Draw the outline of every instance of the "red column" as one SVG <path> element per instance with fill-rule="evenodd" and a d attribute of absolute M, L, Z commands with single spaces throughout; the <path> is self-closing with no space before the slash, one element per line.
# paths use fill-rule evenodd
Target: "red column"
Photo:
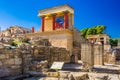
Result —
<path fill-rule="evenodd" d="M 44 18 L 46 17 L 42 17 L 42 32 L 44 32 L 44 20 L 45 22 Z"/>
<path fill-rule="evenodd" d="M 65 29 L 67 29 L 69 25 L 68 22 L 68 12 L 65 12 L 64 15 L 64 25 Z"/>
<path fill-rule="evenodd" d="M 88 40 L 89 44 L 91 41 L 89 38 Z"/>
<path fill-rule="evenodd" d="M 32 33 L 34 33 L 34 27 L 32 27 Z"/>
<path fill-rule="evenodd" d="M 25 32 L 27 31 L 23 30 L 23 34 L 27 33 Z"/>
<path fill-rule="evenodd" d="M 56 17 L 57 16 L 53 15 L 53 30 L 55 30 L 55 21 Z"/>
<path fill-rule="evenodd" d="M 94 42 L 96 42 L 96 38 L 94 38 Z"/>

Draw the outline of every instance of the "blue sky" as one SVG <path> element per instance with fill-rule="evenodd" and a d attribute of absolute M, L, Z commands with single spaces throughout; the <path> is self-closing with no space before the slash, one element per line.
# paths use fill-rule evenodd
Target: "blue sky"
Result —
<path fill-rule="evenodd" d="M 111 37 L 116 38 L 120 38 L 120 0 L 0 0 L 0 26 L 2 29 L 6 29 L 8 27 L 13 25 L 17 25 L 25 27 L 30 28 L 33 26 L 34 26 L 36 30 L 39 30 L 41 25 L 40 21 L 41 19 L 37 16 L 38 14 L 38 10 L 39 10 L 52 7 L 61 5 L 66 4 L 68 4 L 73 7 L 75 11 L 74 22 L 75 22 L 74 25 L 76 28 L 80 30 L 84 28 L 91 27 L 97 25 L 106 25 L 107 27 L 106 31 Z"/>

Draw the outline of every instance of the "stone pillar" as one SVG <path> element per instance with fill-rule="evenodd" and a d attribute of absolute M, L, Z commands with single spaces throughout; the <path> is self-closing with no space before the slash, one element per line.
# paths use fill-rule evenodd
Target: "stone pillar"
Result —
<path fill-rule="evenodd" d="M 107 39 L 108 38 L 104 37 L 104 44 L 107 44 Z"/>
<path fill-rule="evenodd" d="M 104 63 L 103 56 L 104 58 L 103 53 L 103 45 L 94 45 L 93 49 L 94 51 L 94 65 L 104 65 Z"/>
<path fill-rule="evenodd" d="M 68 20 L 68 11 L 67 11 L 65 12 L 64 13 L 64 28 L 67 29 L 69 25 L 68 22 L 69 18 Z"/>
<path fill-rule="evenodd" d="M 83 62 L 83 68 L 85 69 L 89 69 L 89 70 L 93 68 L 94 62 L 94 57 L 93 48 L 93 44 L 81 44 L 81 59 Z"/>
<path fill-rule="evenodd" d="M 55 14 L 52 16 L 53 20 L 53 29 L 54 31 L 56 27 L 55 24 L 56 15 Z"/>
<path fill-rule="evenodd" d="M 42 32 L 44 32 L 44 27 L 45 17 L 43 15 L 42 20 Z"/>

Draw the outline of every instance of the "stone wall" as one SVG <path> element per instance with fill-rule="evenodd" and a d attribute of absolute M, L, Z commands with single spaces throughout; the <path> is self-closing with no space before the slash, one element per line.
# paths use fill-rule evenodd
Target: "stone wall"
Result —
<path fill-rule="evenodd" d="M 85 43 L 85 39 L 81 36 L 81 32 L 74 28 L 73 29 L 73 40 L 72 44 L 73 44 L 72 52 L 72 56 L 75 56 L 75 62 L 79 62 L 77 61 L 81 59 L 81 44 Z"/>
<path fill-rule="evenodd" d="M 66 48 L 67 50 L 71 50 L 73 48 L 73 44 L 72 41 L 73 43 L 72 35 L 58 34 L 60 35 L 51 35 L 49 38 L 49 40 L 52 46 L 57 47 Z"/>
<path fill-rule="evenodd" d="M 81 33 L 81 32 L 74 28 L 73 29 L 73 41 L 80 45 L 83 43 L 85 43 L 85 37 L 84 39 Z"/>
<path fill-rule="evenodd" d="M 45 70 L 51 66 L 54 61 L 61 61 L 66 62 L 64 63 L 70 62 L 70 55 L 69 51 L 64 48 L 60 48 L 51 46 L 51 45 L 47 39 L 43 40 L 39 40 L 33 41 L 32 40 L 30 44 L 24 44 L 14 49 L 4 48 L 0 49 L 0 77 L 11 76 L 17 75 L 30 71 L 37 71 L 41 72 Z"/>
<path fill-rule="evenodd" d="M 39 36 L 43 38 L 45 38 L 49 40 L 52 46 L 57 47 L 66 48 L 67 50 L 71 50 L 73 47 L 73 32 L 70 30 L 67 29 L 63 30 L 58 30 L 45 32 L 41 32 L 32 34 L 27 34 L 23 36 L 27 36 L 29 38 L 39 37 Z"/>
<path fill-rule="evenodd" d="M 21 54 L 18 49 L 12 50 L 11 50 L 4 49 L 0 50 L 0 77 L 8 76 L 17 75 L 21 74 L 22 72 L 21 73 L 22 67 L 21 68 L 22 61 Z M 17 53 L 15 52 L 18 51 Z"/>

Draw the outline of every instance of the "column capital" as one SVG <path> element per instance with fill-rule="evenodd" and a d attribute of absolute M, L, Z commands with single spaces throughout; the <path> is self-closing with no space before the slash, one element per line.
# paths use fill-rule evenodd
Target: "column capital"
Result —
<path fill-rule="evenodd" d="M 64 21 L 65 21 L 64 25 L 65 29 L 67 29 L 69 25 L 68 21 L 69 19 L 68 20 L 69 16 L 68 15 L 69 11 L 64 11 Z"/>
<path fill-rule="evenodd" d="M 44 15 L 42 16 L 41 17 L 41 18 L 45 18 L 47 16 Z"/>
<path fill-rule="evenodd" d="M 62 12 L 65 14 L 68 14 L 70 12 L 67 10 Z"/>
<path fill-rule="evenodd" d="M 55 16 L 58 14 L 54 13 L 50 15 Z"/>

